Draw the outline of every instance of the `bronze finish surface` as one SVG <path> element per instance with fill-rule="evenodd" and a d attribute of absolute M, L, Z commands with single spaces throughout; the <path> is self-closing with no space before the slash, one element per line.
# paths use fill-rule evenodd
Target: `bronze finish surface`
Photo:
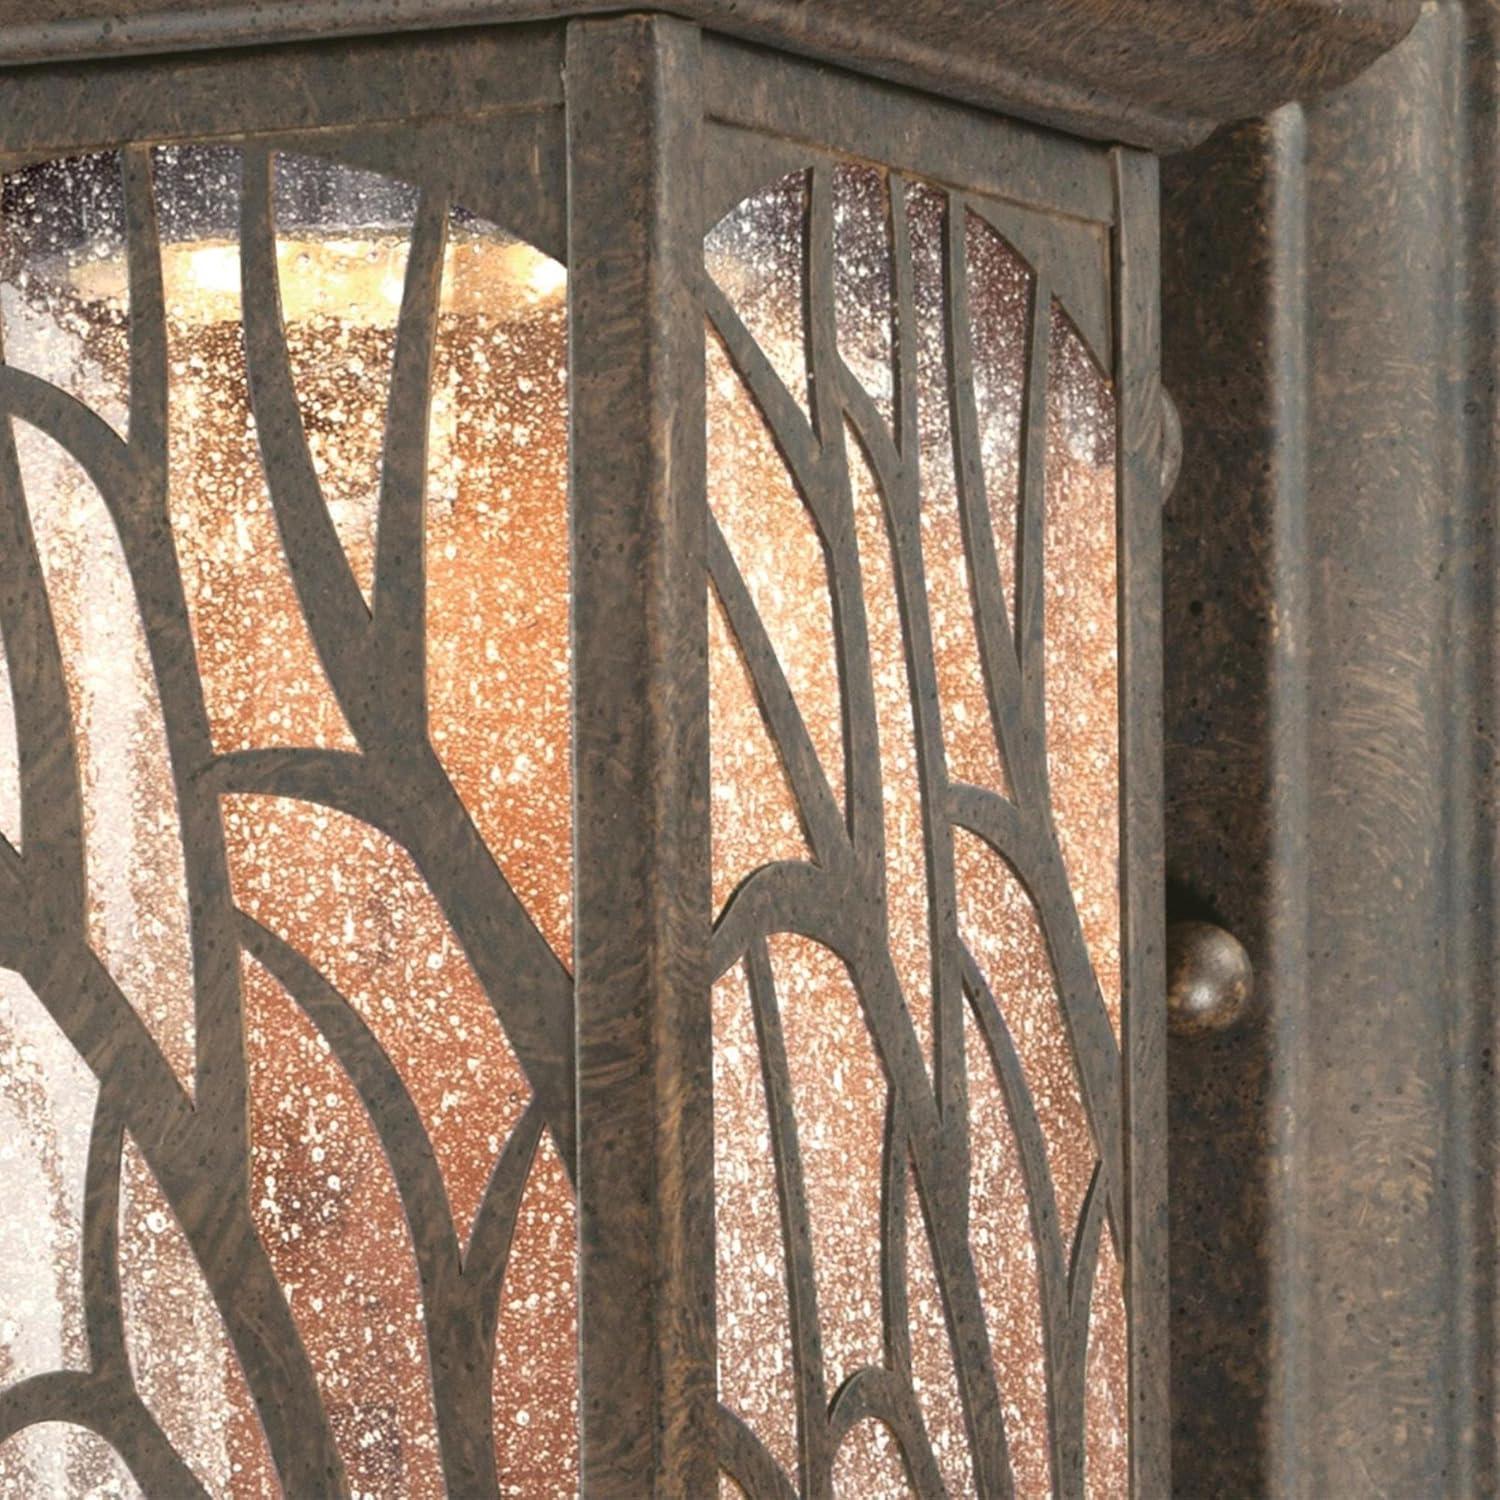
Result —
<path fill-rule="evenodd" d="M 1289 99 L 1308 97 L 1352 78 L 1407 33 L 1419 10 L 1418 0 L 1250 0 L 1226 19 L 1222 0 L 1089 0 L 1064 6 L 1050 0 L 844 0 L 678 0 L 669 9 L 707 28 L 1086 136 L 1172 150 L 1202 138 L 1217 123 L 1263 112 Z M 564 18 L 606 9 L 595 0 L 216 0 L 72 0 L 63 11 L 43 0 L 12 0 L 0 18 L 0 64 L 48 62 L 429 29 Z"/>

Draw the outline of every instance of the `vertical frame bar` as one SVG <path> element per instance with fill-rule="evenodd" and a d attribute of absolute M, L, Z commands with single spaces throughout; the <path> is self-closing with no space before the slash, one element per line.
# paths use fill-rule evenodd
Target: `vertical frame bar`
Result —
<path fill-rule="evenodd" d="M 1132 1494 L 1140 1498 L 1169 1495 L 1169 1316 L 1166 1151 L 1166 1011 L 1165 1007 L 1161 605 L 1161 451 L 1159 189 L 1156 157 L 1119 147 L 1112 154 L 1116 195 L 1114 250 L 1121 596 L 1122 764 L 1122 932 L 1125 969 L 1123 1068 L 1126 1190 L 1125 1270 L 1130 1329 L 1130 1426 Z"/>
<path fill-rule="evenodd" d="M 580 1248 L 580 1404 L 583 1493 L 591 1500 L 716 1492 L 708 789 L 704 337 L 700 308 L 702 155 L 701 52 L 697 28 L 662 16 L 574 21 L 567 39 L 575 788 L 575 875 Z"/>

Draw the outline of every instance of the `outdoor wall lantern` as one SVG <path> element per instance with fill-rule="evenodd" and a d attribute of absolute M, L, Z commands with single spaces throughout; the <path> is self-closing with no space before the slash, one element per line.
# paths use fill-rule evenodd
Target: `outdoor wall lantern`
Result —
<path fill-rule="evenodd" d="M 535 6 L 175 6 L 0 23 L 0 552 L 0 1182 L 0 1489 L 11 1495 L 705 1496 L 1164 1495 L 1167 1399 L 1159 585 L 1163 412 L 1157 377 L 1156 147 L 1350 68 L 1376 45 L 1355 17 L 1323 57 L 1214 40 L 1209 4 L 1167 6 L 1180 30 L 1125 68 L 1068 40 L 1104 22 L 1031 7 L 826 5 L 533 21 Z"/>

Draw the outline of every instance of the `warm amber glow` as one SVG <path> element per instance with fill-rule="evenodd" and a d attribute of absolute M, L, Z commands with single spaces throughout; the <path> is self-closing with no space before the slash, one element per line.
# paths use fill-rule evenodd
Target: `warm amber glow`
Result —
<path fill-rule="evenodd" d="M 426 518 L 429 733 L 442 764 L 507 878 L 554 951 L 571 957 L 571 890 L 564 269 L 530 247 L 469 221 L 448 236 L 432 378 Z M 328 1043 L 277 980 L 247 955 L 242 961 L 254 1217 L 291 1306 L 354 1493 L 419 1497 L 444 1494 L 416 1261 L 395 1180 L 368 1115 Z M 431 1143 L 461 1243 L 530 1091 L 485 994 L 410 857 L 371 827 L 313 803 L 239 796 L 221 804 L 236 903 L 313 963 L 359 1014 L 403 1080 Z M 170 378 L 170 507 L 211 731 L 220 752 L 290 745 L 358 748 L 304 622 L 276 524 L 250 404 L 240 325 L 240 252 L 236 243 L 194 240 L 162 246 Z M 23 476 L 63 652 L 84 779 L 91 940 L 189 1088 L 195 1063 L 192 976 L 176 805 L 158 694 L 125 561 L 104 504 L 79 467 L 36 433 L 18 428 Z M 370 598 L 386 402 L 409 243 L 399 232 L 281 237 L 276 246 L 287 348 L 310 454 L 351 569 Z M 141 1158 L 127 1156 L 120 1262 L 133 1369 L 158 1421 L 216 1497 L 278 1494 L 253 1405 L 197 1268 Z M 545 1137 L 521 1201 L 500 1306 L 493 1379 L 496 1454 L 505 1494 L 571 1494 L 576 1487 L 575 1229 L 571 1187 Z M 47 1281 L 63 1296 L 62 1331 L 77 1327 L 80 1163 L 55 1151 L 88 1124 L 93 1080 L 62 1068 L 49 1097 L 7 1067 L 2 1101 L 22 1140 L 69 1172 L 26 1190 L 21 1216 L 52 1239 L 33 1293 L 10 1257 L 4 1315 L 19 1318 L 0 1379 L 21 1378 L 62 1362 L 47 1350 Z M 124 261 L 112 256 L 55 266 L 3 294 L 7 360 L 58 380 L 124 431 L 127 370 Z M 58 1062 L 49 1018 L 6 976 L 0 1043 Z M 61 1462 L 39 1432 L 0 1453 L 0 1479 L 27 1487 Z M 17 765 L 7 691 L 0 744 L 0 815 L 11 838 Z M 79 1475 L 83 1449 L 69 1436 L 58 1451 Z"/>
<path fill-rule="evenodd" d="M 340 319 L 357 327 L 394 329 L 401 306 L 409 246 L 406 239 L 388 235 L 300 237 L 282 235 L 276 245 L 283 319 L 292 324 L 319 318 Z M 514 312 L 562 297 L 566 284 L 566 268 L 523 242 L 468 236 L 459 231 L 446 244 L 441 312 L 450 315 L 486 316 L 503 307 Z M 188 324 L 238 324 L 240 312 L 241 263 L 238 241 L 169 243 L 162 247 L 162 281 L 173 289 L 172 317 Z M 85 262 L 67 270 L 65 280 L 86 303 L 124 303 L 129 293 L 126 266 L 115 260 Z"/>
<path fill-rule="evenodd" d="M 890 510 L 859 433 L 843 433 L 859 616 L 846 591 L 842 667 L 829 555 L 761 408 L 717 337 L 708 338 L 709 499 L 842 818 L 846 816 L 850 675 L 866 672 L 880 773 L 884 943 L 931 1081 L 935 1006 L 934 822 L 945 817 L 924 777 L 914 704 L 924 697 Z M 1019 624 L 1021 450 L 1033 273 L 975 213 L 950 226 L 945 192 L 908 183 L 904 198 L 909 233 L 916 432 L 920 471 L 918 559 L 907 546 L 908 591 L 919 561 L 933 676 L 925 708 L 947 779 L 1015 798 L 983 676 L 970 552 L 958 480 L 952 409 L 949 234 L 965 236 L 974 430 L 1008 640 Z M 1119 791 L 1113 394 L 1065 316 L 1042 308 L 1054 320 L 1046 439 L 1042 595 L 1048 768 L 1058 838 L 1108 1012 L 1119 1028 Z M 825 1388 L 830 1398 L 860 1366 L 885 1366 L 881 1248 L 885 1134 L 890 1085 L 845 962 L 809 938 L 775 933 L 768 941 L 807 1205 Z M 795 1475 L 784 1236 L 768 1144 L 761 1064 L 743 966 L 732 968 L 714 992 L 720 1393 L 789 1474 Z M 969 1015 L 963 1023 L 970 1159 L 969 1237 L 999 1385 L 1017 1496 L 1052 1494 L 1052 1424 L 1033 1205 L 1005 1098 L 985 1040 Z M 1031 897 L 1009 865 L 972 833 L 951 829 L 954 927 L 1002 1009 L 1041 1128 L 1065 1251 L 1070 1250 L 1098 1157 L 1044 931 Z M 715 604 L 710 639 L 714 908 L 763 864 L 814 859 L 762 708 L 749 688 L 740 648 Z M 807 373 L 805 259 L 808 181 L 794 173 L 747 200 L 708 237 L 708 269 L 798 408 L 810 412 Z M 876 169 L 841 164 L 832 175 L 838 353 L 888 426 L 896 419 L 899 377 L 887 187 Z M 942 1481 L 955 1496 L 977 1488 L 942 1298 L 919 1196 L 908 1190 L 904 1276 L 912 1385 Z M 1103 1261 L 1090 1326 L 1089 1493 L 1123 1494 L 1125 1315 L 1113 1253 Z M 890 1496 L 910 1493 L 893 1440 L 880 1423 L 861 1422 L 836 1455 L 835 1491 Z"/>
<path fill-rule="evenodd" d="M 881 786 L 878 852 L 889 976 L 932 1089 L 939 1041 L 936 969 L 945 941 L 962 941 L 1004 1014 L 1037 1115 L 1064 1237 L 1071 1245 L 1097 1158 L 1038 910 L 1013 869 L 974 834 L 950 829 L 951 896 L 935 917 L 936 791 L 924 778 L 908 591 L 919 573 L 931 646 L 929 720 L 946 780 L 1015 797 L 984 683 L 949 401 L 946 234 L 963 234 L 969 269 L 976 432 L 1000 588 L 1015 626 L 1029 268 L 977 216 L 946 226 L 947 194 L 918 184 L 907 191 L 919 505 L 906 580 L 874 464 L 853 429 L 844 431 L 851 548 L 867 661 L 843 666 L 828 552 L 768 423 L 717 336 L 707 338 L 708 500 L 798 712 L 841 827 L 852 819 L 848 672 L 865 669 Z M 565 269 L 529 246 L 464 219 L 446 244 L 432 378 L 424 507 L 429 738 L 447 778 L 538 931 L 566 965 L 573 945 Z M 443 1493 L 421 1285 L 396 1179 L 352 1080 L 306 1013 L 266 967 L 241 958 L 254 1219 L 288 1299 L 355 1491 L 419 1498 Z M 350 814 L 280 797 L 237 795 L 221 803 L 234 900 L 335 984 L 399 1075 L 429 1144 L 461 1245 L 531 1091 L 479 979 L 411 854 Z M 170 510 L 214 750 L 360 749 L 307 627 L 271 502 L 243 351 L 240 247 L 226 238 L 169 238 L 162 250 L 170 378 Z M 193 963 L 176 800 L 160 701 L 132 583 L 106 506 L 75 461 L 18 423 L 22 476 L 67 674 L 84 797 L 89 940 L 186 1089 L 194 1087 Z M 910 1163 L 885 1161 L 890 1082 L 851 967 L 808 935 L 776 929 L 766 938 L 806 1205 L 826 1396 L 863 1367 L 889 1365 L 886 1278 L 902 1278 L 912 1393 L 941 1479 L 956 1497 L 977 1490 L 939 1272 Z M 1061 309 L 1053 320 L 1043 543 L 1047 760 L 1057 837 L 1103 996 L 1118 1035 L 1120 999 L 1118 668 L 1112 392 Z M 373 599 L 387 397 L 410 244 L 404 230 L 288 230 L 276 245 L 287 353 L 311 462 L 354 582 Z M 796 1358 L 763 1046 L 743 959 L 713 987 L 719 1391 L 778 1465 L 798 1474 Z M 24 983 L 0 973 L 0 1131 L 16 1142 L 15 1217 L 37 1227 L 29 1250 L 0 1225 L 7 1302 L 0 1312 L 0 1382 L 87 1364 L 78 1269 L 84 1154 L 96 1085 Z M 159 1422 L 216 1497 L 277 1493 L 258 1417 L 190 1250 L 142 1156 L 126 1148 L 120 1260 L 133 1370 Z M 544 1135 L 517 1216 L 490 1380 L 502 1494 L 572 1495 L 577 1484 L 575 1212 L 562 1164 Z M 1006 1098 L 972 1010 L 960 1011 L 969 1134 L 969 1243 L 1019 1497 L 1052 1493 L 1048 1376 L 1032 1206 Z M 713 911 L 767 862 L 813 862 L 811 840 L 723 602 L 710 587 L 709 644 Z M 122 433 L 128 426 L 127 280 L 118 242 L 0 288 L 7 359 L 72 391 Z M 801 414 L 813 408 L 804 338 L 806 182 L 795 173 L 710 237 L 705 258 Z M 885 422 L 895 423 L 899 380 L 886 178 L 876 169 L 842 166 L 835 176 L 836 342 Z M 1114 1497 L 1125 1486 L 1125 1308 L 1107 1229 L 1089 1327 L 1088 1493 Z M 835 1492 L 883 1498 L 910 1492 L 891 1430 L 862 1419 L 834 1457 Z M 41 1429 L 0 1451 L 0 1484 L 47 1485 L 62 1468 L 104 1484 L 110 1460 L 75 1435 L 47 1446 Z M 0 657 L 0 833 L 19 840 L 17 744 Z M 881 1261 L 891 1191 L 905 1210 L 904 1264 Z"/>

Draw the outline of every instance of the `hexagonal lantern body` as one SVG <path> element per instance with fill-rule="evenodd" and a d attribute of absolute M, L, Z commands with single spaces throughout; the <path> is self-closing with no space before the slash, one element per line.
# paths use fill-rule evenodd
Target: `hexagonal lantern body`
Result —
<path fill-rule="evenodd" d="M 1166 1314 L 1158 563 L 1161 480 L 1155 160 L 1145 148 L 1202 132 L 1203 102 L 1105 90 L 1056 35 L 1019 71 L 992 62 L 1030 23 L 1018 5 L 975 59 L 947 50 L 962 103 L 932 97 L 943 68 L 875 5 L 796 34 L 788 14 L 588 17 L 451 29 L 500 9 L 398 5 L 379 20 L 335 7 L 180 10 L 11 24 L 0 149 L 0 591 L 1 1016 L 16 1192 L 0 1469 L 30 1493 L 130 1476 L 149 1494 L 711 1494 L 1165 1494 Z M 973 108 L 975 100 L 1139 145 L 1107 146 Z M 839 37 L 862 24 L 878 44 L 859 57 Z"/>

